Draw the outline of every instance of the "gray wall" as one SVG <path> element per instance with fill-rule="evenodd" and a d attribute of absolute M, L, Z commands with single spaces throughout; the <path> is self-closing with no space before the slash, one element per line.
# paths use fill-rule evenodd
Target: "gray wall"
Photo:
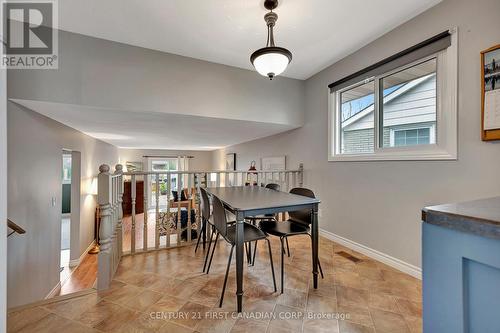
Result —
<path fill-rule="evenodd" d="M 142 161 L 146 171 L 147 167 L 147 159 L 142 156 L 192 156 L 195 158 L 190 159 L 189 166 L 190 170 L 195 171 L 208 170 L 212 168 L 212 151 L 202 151 L 180 150 L 169 150 L 147 149 L 119 149 L 119 160 L 124 166 L 126 162 L 135 162 Z"/>
<path fill-rule="evenodd" d="M 272 81 L 266 80 L 252 71 L 221 65 L 118 43 L 63 31 L 59 32 L 59 70 L 48 70 L 10 71 L 9 86 L 13 91 L 8 97 L 14 98 L 113 108 L 121 110 L 176 113 L 220 118 L 262 121 L 292 125 L 299 125 L 303 124 L 304 104 L 304 81 L 280 77 Z"/>
<path fill-rule="evenodd" d="M 8 238 L 8 247 L 8 306 L 12 307 L 43 299 L 59 282 L 61 212 L 61 179 L 62 169 L 61 156 L 63 148 L 81 152 L 81 187 L 80 198 L 79 255 L 83 252 L 93 240 L 94 228 L 95 197 L 88 194 L 89 185 L 93 177 L 97 175 L 99 165 L 103 163 L 114 165 L 118 160 L 118 148 L 94 139 L 30 110 L 8 102 L 8 171 L 9 175 L 8 188 L 8 207 L 9 217 L 26 229 L 27 234 Z M 56 198 L 55 208 L 51 204 L 52 196 Z"/>
<path fill-rule="evenodd" d="M 305 124 L 302 128 L 279 135 L 232 147 L 214 154 L 214 166 L 222 169 L 224 152 L 236 152 L 239 166 L 248 165 L 248 161 L 264 156 L 287 155 L 289 161 L 288 166 L 292 168 L 304 161 L 306 173 L 304 182 L 322 198 L 320 223 L 322 228 L 329 231 L 417 266 L 421 264 L 421 232 L 420 211 L 422 207 L 432 204 L 458 201 L 500 195 L 500 179 L 498 172 L 500 161 L 500 147 L 498 143 L 482 142 L 480 138 L 480 51 L 499 43 L 500 19 L 500 0 L 446 0 L 319 73 L 306 81 L 306 107 Z M 344 162 L 327 162 L 328 130 L 327 126 L 328 106 L 328 84 L 434 35 L 454 26 L 459 27 L 459 161 Z"/>

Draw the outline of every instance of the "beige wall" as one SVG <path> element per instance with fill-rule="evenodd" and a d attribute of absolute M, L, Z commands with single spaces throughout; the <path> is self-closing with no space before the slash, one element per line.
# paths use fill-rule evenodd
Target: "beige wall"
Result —
<path fill-rule="evenodd" d="M 119 149 L 119 161 L 125 166 L 126 162 L 137 162 L 142 161 L 146 171 L 147 167 L 147 159 L 143 156 L 193 156 L 194 158 L 190 159 L 189 166 L 190 170 L 193 171 L 210 170 L 212 167 L 212 151 L 201 151 L 179 150 L 169 150 L 147 149 Z"/>
<path fill-rule="evenodd" d="M 42 299 L 59 283 L 61 216 L 61 198 L 62 148 L 81 152 L 81 180 L 79 233 L 78 256 L 87 248 L 94 238 L 94 227 L 95 197 L 88 194 L 89 185 L 93 177 L 97 175 L 99 164 L 106 163 L 113 165 L 118 162 L 118 148 L 94 139 L 66 126 L 13 103 L 8 102 L 8 171 L 9 175 L 8 188 L 8 212 L 11 219 L 26 229 L 27 233 L 21 236 L 13 236 L 8 239 L 8 298 L 8 306 L 12 307 Z M 52 207 L 52 197 L 57 201 Z"/>
<path fill-rule="evenodd" d="M 433 204 L 458 201 L 500 195 L 500 179 L 498 172 L 500 161 L 500 143 L 482 142 L 480 138 L 480 51 L 500 42 L 500 19 L 500 0 L 446 0 L 440 4 L 415 18 L 319 73 L 306 81 L 306 114 L 304 127 L 283 134 L 228 148 L 226 152 L 236 152 L 239 165 L 243 165 L 262 156 L 287 155 L 290 168 L 303 161 L 306 170 L 305 184 L 313 189 L 322 200 L 320 221 L 321 228 L 420 267 L 421 255 L 421 231 L 420 212 L 422 207 Z M 328 84 L 434 35 L 454 26 L 459 28 L 459 161 L 355 162 L 327 162 L 327 146 Z M 214 153 L 214 166 L 221 166 L 224 150 Z"/>

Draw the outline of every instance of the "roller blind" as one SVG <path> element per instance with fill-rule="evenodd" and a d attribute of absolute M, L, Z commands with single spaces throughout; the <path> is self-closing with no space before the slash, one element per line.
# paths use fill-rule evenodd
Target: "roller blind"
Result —
<path fill-rule="evenodd" d="M 402 51 L 392 56 L 378 62 L 370 66 L 350 75 L 332 83 L 328 86 L 331 92 L 339 90 L 372 77 L 380 75 L 423 58 L 431 55 L 447 48 L 451 45 L 451 35 L 449 31 L 445 31 L 424 41 Z"/>

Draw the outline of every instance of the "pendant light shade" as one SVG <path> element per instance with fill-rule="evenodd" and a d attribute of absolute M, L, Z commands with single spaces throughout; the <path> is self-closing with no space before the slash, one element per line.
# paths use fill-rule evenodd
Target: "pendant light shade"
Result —
<path fill-rule="evenodd" d="M 264 18 L 268 27 L 268 35 L 266 47 L 257 50 L 251 55 L 250 60 L 253 65 L 259 74 L 269 77 L 271 80 L 276 76 L 284 72 L 292 59 L 292 53 L 288 50 L 284 48 L 275 46 L 273 28 L 279 16 L 271 10 L 276 8 L 278 4 L 278 0 L 267 0 L 265 3 L 265 7 L 271 11 L 264 16 Z"/>
<path fill-rule="evenodd" d="M 251 57 L 251 61 L 258 73 L 264 76 L 268 76 L 271 80 L 275 76 L 279 75 L 286 70 L 288 65 L 292 59 L 292 54 L 286 49 L 279 47 L 268 47 L 257 50 L 253 53 Z"/>

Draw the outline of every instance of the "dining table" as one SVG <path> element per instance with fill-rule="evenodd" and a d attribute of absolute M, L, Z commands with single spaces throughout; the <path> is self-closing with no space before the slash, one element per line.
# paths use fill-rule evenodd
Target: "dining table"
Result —
<path fill-rule="evenodd" d="M 237 311 L 242 313 L 243 301 L 243 296 L 244 236 L 244 228 L 245 218 L 260 215 L 296 211 L 310 209 L 312 245 L 312 263 L 313 285 L 314 289 L 318 289 L 318 247 L 319 239 L 318 216 L 319 199 L 302 196 L 258 186 L 236 186 L 234 187 L 210 187 L 206 189 L 210 196 L 215 196 L 221 200 L 227 210 L 233 213 L 236 219 L 236 283 Z"/>

